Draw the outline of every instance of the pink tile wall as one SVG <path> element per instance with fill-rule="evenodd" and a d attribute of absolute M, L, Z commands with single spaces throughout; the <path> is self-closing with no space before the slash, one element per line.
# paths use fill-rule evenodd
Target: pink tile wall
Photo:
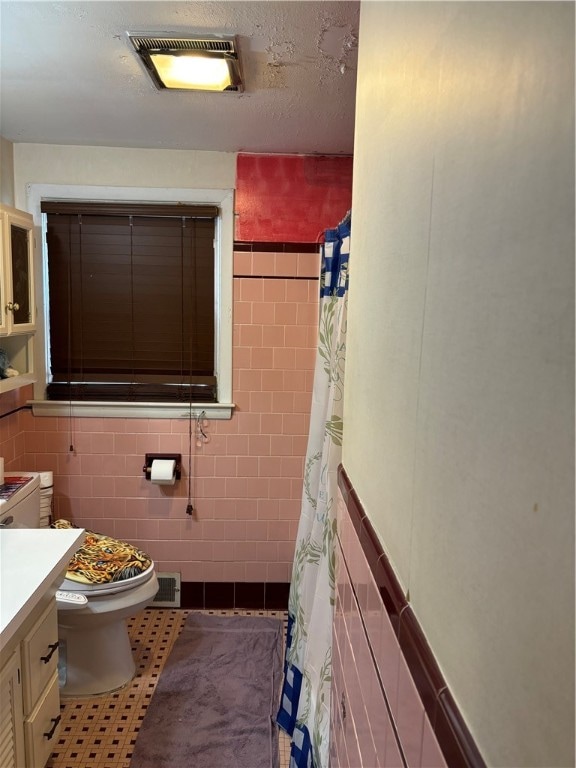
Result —
<path fill-rule="evenodd" d="M 401 746 L 407 765 L 416 768 L 437 768 L 446 764 L 399 646 L 392 626 L 340 492 L 338 492 L 338 505 L 337 592 L 333 633 L 333 683 L 331 705 L 331 768 L 401 768 L 403 763 L 398 742 Z"/>
<path fill-rule="evenodd" d="M 25 461 L 25 431 L 27 423 L 27 411 L 18 410 L 33 396 L 33 386 L 29 385 L 0 395 L 0 456 L 5 459 L 5 470 L 24 468 L 22 462 Z"/>
<path fill-rule="evenodd" d="M 234 295 L 233 397 L 237 407 L 231 420 L 208 422 L 209 443 L 198 449 L 192 440 L 191 489 L 195 511 L 192 519 L 185 514 L 188 482 L 189 426 L 186 420 L 67 418 L 35 417 L 27 410 L 0 420 L 0 453 L 14 469 L 53 470 L 56 514 L 89 528 L 131 541 L 151 554 L 160 571 L 181 571 L 183 581 L 289 582 L 299 513 L 315 357 L 317 326 L 318 254 L 235 253 Z M 182 452 L 183 478 L 173 486 L 156 486 L 145 480 L 142 469 L 146 452 Z"/>

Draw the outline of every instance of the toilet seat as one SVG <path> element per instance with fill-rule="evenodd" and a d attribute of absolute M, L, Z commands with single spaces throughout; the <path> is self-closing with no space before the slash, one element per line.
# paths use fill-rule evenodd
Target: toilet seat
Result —
<path fill-rule="evenodd" d="M 92 596 L 110 595 L 126 591 L 145 583 L 153 576 L 155 566 L 153 561 L 150 566 L 145 570 L 130 578 L 115 582 L 110 582 L 95 584 L 82 583 L 77 581 L 65 578 L 59 588 L 60 590 L 79 593 L 85 595 L 88 599 Z"/>

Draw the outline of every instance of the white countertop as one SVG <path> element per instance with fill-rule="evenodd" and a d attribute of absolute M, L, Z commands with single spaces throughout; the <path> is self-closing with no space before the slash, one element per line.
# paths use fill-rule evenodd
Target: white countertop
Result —
<path fill-rule="evenodd" d="M 0 648 L 6 648 L 22 624 L 47 593 L 56 590 L 63 579 L 67 564 L 84 539 L 85 529 L 0 529 Z"/>

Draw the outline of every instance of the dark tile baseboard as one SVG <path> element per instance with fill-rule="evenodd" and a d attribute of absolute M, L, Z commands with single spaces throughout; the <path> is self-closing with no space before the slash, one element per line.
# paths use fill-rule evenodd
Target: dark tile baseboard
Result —
<path fill-rule="evenodd" d="M 367 561 L 370 567 L 405 659 L 449 768 L 486 768 L 486 765 L 445 681 L 431 649 L 406 597 L 377 536 L 342 465 L 338 470 L 338 485 Z"/>
<path fill-rule="evenodd" d="M 212 582 L 181 582 L 181 607 L 189 609 L 233 609 L 256 610 L 287 610 L 290 585 L 286 583 Z"/>

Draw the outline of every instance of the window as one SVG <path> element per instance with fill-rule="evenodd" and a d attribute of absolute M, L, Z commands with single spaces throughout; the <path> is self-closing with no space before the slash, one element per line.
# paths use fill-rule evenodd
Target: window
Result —
<path fill-rule="evenodd" d="M 46 392 L 49 399 L 66 400 L 149 402 L 216 402 L 217 396 L 214 350 L 214 223 L 219 211 L 213 206 L 90 204 L 44 202 L 40 209 L 47 214 L 47 241 L 49 313 L 49 381 Z"/>
<path fill-rule="evenodd" d="M 27 207 L 33 213 L 36 227 L 42 236 L 35 239 L 42 252 L 38 254 L 38 324 L 36 336 L 34 373 L 36 380 L 32 405 L 34 414 L 40 416 L 81 416 L 137 418 L 187 418 L 191 404 L 196 406 L 193 411 L 199 413 L 205 410 L 210 419 L 229 419 L 234 409 L 232 398 L 232 269 L 234 218 L 233 208 L 234 194 L 232 189 L 105 187 L 78 185 L 34 184 L 29 185 Z M 142 204 L 178 206 L 178 214 L 182 213 L 184 207 L 211 207 L 219 213 L 213 221 L 214 229 L 213 303 L 211 309 L 213 320 L 213 368 L 212 373 L 217 401 L 199 400 L 201 389 L 192 390 L 193 403 L 181 399 L 161 400 L 156 394 L 151 400 L 143 402 L 124 400 L 77 400 L 73 399 L 55 400 L 47 399 L 47 386 L 61 382 L 52 381 L 50 341 L 50 311 L 48 286 L 47 221 L 49 214 L 41 212 L 50 204 L 66 202 L 76 206 L 76 214 L 87 201 L 94 203 L 130 203 L 133 208 Z M 177 398 L 181 397 L 184 391 L 181 387 Z M 159 384 L 156 380 L 143 384 Z M 142 210 L 133 212 L 141 216 Z M 157 375 L 148 372 L 148 377 Z M 197 384 L 210 382 L 196 381 Z"/>

